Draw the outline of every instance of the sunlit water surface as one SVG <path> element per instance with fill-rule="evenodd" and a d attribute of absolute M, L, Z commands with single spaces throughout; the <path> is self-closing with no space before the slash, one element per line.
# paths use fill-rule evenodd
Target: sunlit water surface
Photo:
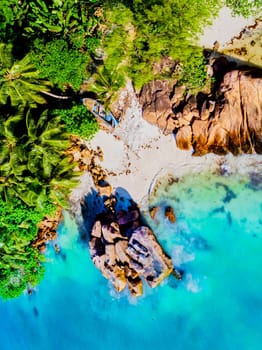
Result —
<path fill-rule="evenodd" d="M 184 271 L 183 280 L 179 282 L 172 276 L 156 289 L 146 288 L 144 296 L 136 300 L 132 299 L 127 292 L 117 295 L 91 262 L 87 247 L 79 242 L 77 228 L 73 220 L 66 213 L 64 223 L 59 227 L 61 252 L 58 256 L 51 246 L 48 251 L 45 278 L 32 295 L 24 295 L 17 299 L 0 303 L 0 350 L 82 350 L 86 349 L 101 350 L 179 349 L 202 350 L 210 349 L 217 350 L 256 350 L 261 348 L 262 340 L 262 195 L 262 183 L 259 174 L 244 178 L 235 176 L 202 175 L 188 176 L 171 185 L 163 181 L 155 196 L 150 198 L 150 205 L 160 205 L 162 209 L 157 212 L 154 222 L 147 214 L 147 219 L 167 253 L 172 257 L 175 266 Z M 164 207 L 171 205 L 176 212 L 177 222 L 172 225 L 164 216 Z"/>

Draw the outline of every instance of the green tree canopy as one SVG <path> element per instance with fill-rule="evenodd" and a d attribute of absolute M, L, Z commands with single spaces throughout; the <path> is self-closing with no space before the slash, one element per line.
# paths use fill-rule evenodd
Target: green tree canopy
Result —
<path fill-rule="evenodd" d="M 29 55 L 26 55 L 21 61 L 15 61 L 12 54 L 12 45 L 7 45 L 2 43 L 0 46 L 0 104 L 7 104 L 10 100 L 12 107 L 20 104 L 24 105 L 29 104 L 36 106 L 37 103 L 41 104 L 46 102 L 44 98 L 41 94 L 41 91 L 48 91 L 51 84 L 47 81 L 39 78 L 39 73 L 31 63 Z"/>
<path fill-rule="evenodd" d="M 171 77 L 175 73 L 172 69 L 168 74 L 161 72 L 155 70 L 155 65 L 164 57 L 168 57 L 172 59 L 176 65 L 178 62 L 182 68 L 176 77 L 187 82 L 190 86 L 195 87 L 204 84 L 205 80 L 204 68 L 204 57 L 201 49 L 197 45 L 197 40 L 199 35 L 206 24 L 210 23 L 212 16 L 218 13 L 221 3 L 219 0 L 208 0 L 204 3 L 200 0 L 194 0 L 190 1 L 184 0 L 169 0 L 165 1 L 159 0 L 149 1 L 133 0 L 132 2 L 126 1 L 122 3 L 118 3 L 113 6 L 105 7 L 105 17 L 108 30 L 106 31 L 102 41 L 102 45 L 106 53 L 105 65 L 108 71 L 115 71 L 127 75 L 133 79 L 137 88 L 140 88 L 144 83 L 156 78 L 167 77 Z M 191 70 L 194 65 L 195 69 Z"/>
<path fill-rule="evenodd" d="M 39 212 L 34 208 L 29 208 L 18 199 L 13 198 L 7 203 L 0 198 L 0 296 L 4 298 L 11 298 L 19 296 L 27 287 L 33 287 L 39 283 L 43 276 L 44 269 L 42 264 L 44 257 L 39 254 L 38 250 L 30 246 L 31 241 L 35 238 L 37 231 L 37 224 L 43 217 L 43 212 Z"/>
<path fill-rule="evenodd" d="M 50 112 L 53 115 L 60 116 L 63 122 L 65 123 L 67 131 L 72 135 L 76 135 L 86 140 L 91 139 L 99 129 L 97 122 L 94 116 L 88 111 L 86 107 L 82 104 L 73 103 L 68 109 L 56 109 Z"/>
<path fill-rule="evenodd" d="M 69 147 L 69 134 L 66 133 L 60 117 L 50 117 L 47 110 L 43 112 L 39 117 L 39 111 L 26 108 L 18 110 L 15 115 L 1 115 L 0 120 L 2 125 L 0 137 L 1 143 L 0 176 L 0 190 L 6 201 L 15 196 L 19 198 L 29 206 L 36 206 L 42 209 L 47 201 L 67 207 L 67 199 L 71 189 L 77 184 L 76 175 L 73 170 L 74 164 L 70 163 L 70 159 L 64 154 L 65 150 Z"/>

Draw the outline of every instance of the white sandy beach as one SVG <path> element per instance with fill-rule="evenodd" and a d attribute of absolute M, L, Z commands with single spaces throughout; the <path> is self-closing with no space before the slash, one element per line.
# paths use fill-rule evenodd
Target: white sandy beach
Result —
<path fill-rule="evenodd" d="M 191 151 L 182 151 L 177 148 L 174 137 L 171 135 L 166 136 L 162 135 L 154 139 L 145 138 L 143 145 L 139 146 L 134 153 L 121 141 L 115 139 L 113 135 L 100 131 L 92 141 L 92 147 L 100 146 L 104 153 L 104 160 L 101 164 L 108 174 L 108 181 L 115 190 L 118 186 L 124 188 L 137 203 L 142 203 L 153 189 L 156 180 L 167 174 L 172 174 L 179 177 L 193 172 L 198 173 L 208 170 L 211 172 L 215 172 L 222 166 L 228 173 L 236 171 L 243 173 L 249 172 L 256 169 L 258 165 L 262 166 L 262 160 L 260 155 L 244 155 L 237 157 L 230 155 L 223 157 L 211 154 L 201 157 L 193 157 Z M 153 128 L 149 124 L 148 129 Z"/>
<path fill-rule="evenodd" d="M 113 188 L 121 187 L 128 191 L 131 197 L 138 203 L 142 203 L 152 189 L 156 180 L 169 173 L 179 177 L 192 172 L 197 173 L 207 170 L 213 172 L 219 170 L 221 166 L 230 173 L 236 170 L 243 173 L 256 168 L 258 164 L 262 165 L 262 160 L 260 155 L 245 155 L 237 157 L 230 155 L 223 157 L 212 154 L 200 157 L 192 157 L 192 151 L 183 151 L 178 149 L 173 135 L 163 135 L 158 128 L 146 122 L 142 117 L 142 112 L 132 89 L 131 85 L 129 85 L 128 94 L 130 106 L 127 111 L 125 118 L 113 134 L 100 130 L 92 140 L 89 145 L 95 150 L 98 145 L 102 148 L 104 155 L 104 159 L 101 163 L 107 174 L 107 179 Z M 91 183 L 89 175 L 84 175 L 83 179 L 81 192 L 87 190 Z"/>
<path fill-rule="evenodd" d="M 168 173 L 178 176 L 192 172 L 200 172 L 205 170 L 216 171 L 223 163 L 222 167 L 230 172 L 237 169 L 241 172 L 246 172 L 256 168 L 258 163 L 262 164 L 261 156 L 255 155 L 245 155 L 238 157 L 234 157 L 230 155 L 223 157 L 211 154 L 201 157 L 192 157 L 192 151 L 182 151 L 178 149 L 173 135 L 164 136 L 158 128 L 146 122 L 142 117 L 142 111 L 132 87 L 131 83 L 129 82 L 125 91 L 120 94 L 119 103 L 118 107 L 121 111 L 124 105 L 128 107 L 124 118 L 116 129 L 113 134 L 100 130 L 89 144 L 94 150 L 98 145 L 102 148 L 104 155 L 104 160 L 100 163 L 108 175 L 107 179 L 113 188 L 121 187 L 128 191 L 130 195 L 137 203 L 141 203 L 152 188 L 152 186 L 156 179 Z M 212 47 L 214 41 L 218 40 L 223 45 L 242 30 L 245 25 L 254 23 L 249 19 L 244 20 L 232 18 L 228 10 L 223 9 L 211 28 L 207 28 L 204 35 L 201 40 L 201 44 L 207 47 Z M 83 195 L 89 191 L 92 185 L 92 181 L 89 174 L 85 174 L 82 178 L 81 184 L 72 194 L 72 199 L 75 204 Z"/>

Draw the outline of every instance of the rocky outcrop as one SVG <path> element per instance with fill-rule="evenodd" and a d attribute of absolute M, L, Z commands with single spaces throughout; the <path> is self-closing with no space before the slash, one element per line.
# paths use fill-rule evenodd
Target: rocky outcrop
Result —
<path fill-rule="evenodd" d="M 57 238 L 57 229 L 58 225 L 62 218 L 62 208 L 58 207 L 54 216 L 53 217 L 47 216 L 44 217 L 42 221 L 38 224 L 38 229 L 37 238 L 32 242 L 31 246 L 38 249 L 41 253 L 44 253 L 46 249 L 46 244 L 51 240 L 53 240 Z M 55 248 L 56 252 L 59 252 L 59 248 L 57 244 L 56 243 Z"/>
<path fill-rule="evenodd" d="M 194 155 L 203 155 L 209 152 L 220 154 L 232 153 L 236 155 L 242 153 L 262 153 L 262 72 L 253 69 L 229 71 L 230 65 L 224 56 L 212 63 L 212 73 L 217 79 L 218 84 L 214 88 L 212 92 L 208 94 L 200 93 L 196 96 L 192 95 L 186 95 L 183 87 L 172 86 L 166 81 L 154 81 L 145 85 L 140 94 L 140 100 L 143 110 L 143 117 L 151 123 L 155 124 L 166 133 L 175 133 L 177 146 L 184 150 L 194 149 Z M 222 69 L 222 79 L 219 84 L 219 73 Z"/>
<path fill-rule="evenodd" d="M 235 70 L 226 74 L 222 83 L 217 92 L 216 101 L 211 105 L 208 98 L 205 102 L 205 108 L 201 114 L 201 119 L 193 122 L 191 126 L 192 132 L 192 144 L 196 155 L 200 155 L 212 152 L 219 154 L 224 154 L 229 151 L 236 155 L 242 153 L 262 153 L 262 98 L 261 94 L 262 88 L 262 77 L 256 77 L 251 75 L 247 72 L 243 72 Z M 203 113 L 207 115 L 204 119 L 202 116 Z"/>
<path fill-rule="evenodd" d="M 89 246 L 92 260 L 98 269 L 102 272 L 103 276 L 109 280 L 117 291 L 120 292 L 127 287 L 133 296 L 141 296 L 143 292 L 142 278 L 146 281 L 150 287 L 155 287 L 164 279 L 173 272 L 172 261 L 165 253 L 157 241 L 151 229 L 141 223 L 139 210 L 137 206 L 132 203 L 128 210 L 108 210 L 98 215 L 92 229 L 89 242 Z M 112 195 L 113 206 L 114 208 L 116 201 Z M 107 204 L 107 208 L 111 207 Z"/>
<path fill-rule="evenodd" d="M 82 171 L 88 171 L 91 175 L 93 179 L 95 185 L 99 186 L 99 181 L 103 185 L 100 187 L 105 187 L 103 181 L 106 176 L 104 171 L 101 166 L 97 164 L 97 160 L 102 161 L 103 159 L 103 153 L 101 148 L 99 147 L 95 150 L 88 148 L 85 142 L 80 139 L 80 138 L 75 136 L 71 136 L 70 140 L 71 144 L 69 148 L 67 149 L 66 154 L 71 157 L 71 161 L 78 165 L 75 170 Z"/>
<path fill-rule="evenodd" d="M 173 131 L 174 127 L 173 118 L 174 114 L 172 110 L 172 104 L 170 98 L 171 93 L 173 89 L 173 84 L 166 80 L 162 81 L 160 80 L 156 80 L 149 83 L 145 84 L 140 94 L 139 100 L 142 107 L 143 112 L 143 116 L 149 123 L 157 125 L 165 133 L 169 133 Z"/>
<path fill-rule="evenodd" d="M 133 231 L 128 243 L 127 249 L 126 250 L 127 254 L 130 258 L 130 266 L 140 275 L 144 278 L 150 287 L 155 287 L 165 278 L 173 271 L 172 265 L 172 261 L 163 251 L 161 247 L 157 241 L 152 231 L 148 227 L 144 226 L 140 226 L 135 230 Z"/>

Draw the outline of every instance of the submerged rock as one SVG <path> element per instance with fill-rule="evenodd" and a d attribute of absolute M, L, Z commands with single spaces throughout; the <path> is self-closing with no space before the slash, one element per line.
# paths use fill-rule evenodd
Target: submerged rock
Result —
<path fill-rule="evenodd" d="M 168 206 L 165 209 L 165 216 L 171 223 L 175 223 L 176 221 L 176 217 L 174 211 L 174 209 L 172 207 Z"/>
<path fill-rule="evenodd" d="M 153 207 L 149 209 L 149 213 L 151 218 L 154 220 L 157 212 L 159 211 L 160 207 L 153 206 Z"/>

